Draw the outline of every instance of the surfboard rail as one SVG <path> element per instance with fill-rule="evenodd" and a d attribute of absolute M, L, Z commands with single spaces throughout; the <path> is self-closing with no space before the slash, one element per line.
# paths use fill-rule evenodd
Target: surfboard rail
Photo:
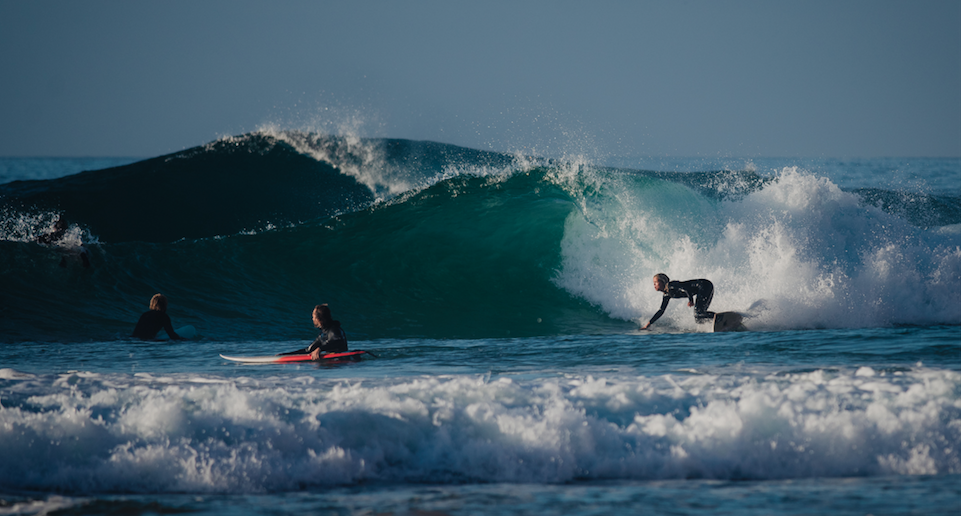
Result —
<path fill-rule="evenodd" d="M 287 363 L 310 362 L 314 361 L 309 354 L 279 355 L 255 356 L 231 356 L 220 354 L 220 357 L 226 360 L 243 363 L 252 364 Z M 322 356 L 317 362 L 336 362 L 361 359 L 363 355 L 368 354 L 376 358 L 376 355 L 366 350 L 357 350 L 339 353 L 330 353 Z"/>

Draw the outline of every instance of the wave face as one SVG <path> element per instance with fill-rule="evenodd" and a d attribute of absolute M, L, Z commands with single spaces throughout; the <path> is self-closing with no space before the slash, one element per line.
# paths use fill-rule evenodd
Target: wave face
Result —
<path fill-rule="evenodd" d="M 661 301 L 650 285 L 652 274 L 663 271 L 675 279 L 710 278 L 717 286 L 712 309 L 750 311 L 753 329 L 858 327 L 903 324 L 961 324 L 961 198 L 951 193 L 902 192 L 871 189 L 845 191 L 825 178 L 792 166 L 767 177 L 748 170 L 681 173 L 603 168 L 573 161 L 539 160 L 427 142 L 356 139 L 291 132 L 263 132 L 220 140 L 194 149 L 127 165 L 43 181 L 17 181 L 0 186 L 0 301 L 0 340 L 97 340 L 126 335 L 154 292 L 166 293 L 175 325 L 191 324 L 220 339 L 274 339 L 310 338 L 309 312 L 316 303 L 328 302 L 353 339 L 392 337 L 464 338 L 624 332 L 653 314 Z M 697 331 L 689 310 L 676 300 L 662 320 L 664 328 Z M 33 242 L 59 216 L 70 222 L 68 234 L 56 247 Z M 82 242 L 93 265 L 87 270 L 72 261 Z M 65 255 L 69 266 L 56 266 Z"/>

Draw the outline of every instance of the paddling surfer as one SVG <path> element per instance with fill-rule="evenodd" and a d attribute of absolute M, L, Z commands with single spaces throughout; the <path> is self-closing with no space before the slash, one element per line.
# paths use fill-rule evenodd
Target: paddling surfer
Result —
<path fill-rule="evenodd" d="M 695 318 L 696 322 L 701 323 L 711 322 L 715 314 L 707 310 L 712 300 L 714 288 L 712 283 L 705 279 L 699 279 L 684 281 L 671 281 L 666 274 L 660 273 L 652 277 L 655 290 L 664 293 L 660 308 L 642 329 L 646 330 L 664 314 L 671 298 L 687 298 L 689 307 L 694 306 Z"/>
<path fill-rule="evenodd" d="M 143 340 L 153 340 L 162 328 L 172 340 L 187 340 L 176 333 L 173 328 L 170 317 L 165 313 L 168 305 L 167 299 L 164 295 L 157 293 L 151 299 L 148 311 L 143 314 L 138 321 L 131 337 Z"/>
<path fill-rule="evenodd" d="M 314 307 L 312 314 L 313 325 L 320 330 L 320 334 L 307 348 L 280 354 L 281 355 L 304 354 L 309 353 L 314 360 L 319 360 L 321 356 L 330 353 L 340 353 L 349 351 L 346 335 L 341 326 L 340 322 L 332 319 L 331 312 L 327 304 L 321 304 Z"/>

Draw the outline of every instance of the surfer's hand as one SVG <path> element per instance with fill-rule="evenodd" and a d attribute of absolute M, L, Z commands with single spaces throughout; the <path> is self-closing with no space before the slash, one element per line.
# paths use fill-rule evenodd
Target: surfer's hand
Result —
<path fill-rule="evenodd" d="M 319 347 L 318 348 L 311 352 L 310 355 L 313 361 L 314 360 L 319 360 L 322 354 L 322 353 Z"/>
<path fill-rule="evenodd" d="M 694 305 L 693 301 L 689 301 L 688 306 L 690 307 L 694 306 Z"/>

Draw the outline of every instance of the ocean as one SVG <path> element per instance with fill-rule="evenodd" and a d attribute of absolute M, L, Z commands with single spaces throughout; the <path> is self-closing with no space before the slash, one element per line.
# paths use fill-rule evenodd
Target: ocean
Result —
<path fill-rule="evenodd" d="M 154 158 L 0 158 L 0 514 L 570 514 L 958 514 L 961 510 L 961 158 L 795 159 L 755 158 L 545 157 L 485 151 L 432 142 L 363 138 L 265 129 Z M 374 353 L 361 361 L 337 364 L 244 365 L 225 361 L 218 355 L 268 355 L 304 347 L 316 337 L 310 311 L 326 302 L 347 333 L 351 349 Z M 711 310 L 742 312 L 747 331 L 716 334 L 696 322 L 685 300 L 674 300 L 650 331 L 639 330 L 661 305 L 650 278 L 661 271 L 674 279 L 708 278 L 716 285 Z M 137 341 L 127 337 L 154 293 L 166 294 L 173 325 L 195 327 L 199 337 L 185 341 Z M 52 244 L 37 243 L 62 218 L 68 225 L 62 239 Z"/>

